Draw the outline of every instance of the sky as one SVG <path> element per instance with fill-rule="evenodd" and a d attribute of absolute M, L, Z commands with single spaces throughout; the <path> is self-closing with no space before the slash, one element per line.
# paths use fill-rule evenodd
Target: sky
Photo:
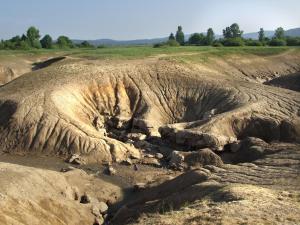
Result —
<path fill-rule="evenodd" d="M 280 26 L 286 29 L 300 27 L 300 0 L 84 0 L 49 0 L 45 1 L 39 0 L 0 0 L 0 39 L 7 39 L 18 34 L 25 33 L 28 27 L 32 25 L 36 26 L 42 35 L 49 34 L 55 39 L 60 35 L 66 35 L 73 39 L 85 39 L 90 40 L 94 39 L 107 38 L 119 40 L 127 40 L 163 37 L 167 36 L 172 32 L 176 32 L 177 26 L 182 25 L 184 33 L 204 32 L 211 26 L 217 34 L 221 34 L 223 29 L 236 21 L 245 33 L 258 31 L 261 26 L 266 30 L 273 30 Z"/>

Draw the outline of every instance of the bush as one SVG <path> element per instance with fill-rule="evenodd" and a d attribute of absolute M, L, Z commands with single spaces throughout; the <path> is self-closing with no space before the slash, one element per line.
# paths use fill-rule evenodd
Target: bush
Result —
<path fill-rule="evenodd" d="M 175 40 L 170 40 L 166 42 L 167 47 L 168 46 L 175 47 L 177 47 L 181 45 Z"/>
<path fill-rule="evenodd" d="M 229 38 L 227 39 L 226 39 L 223 41 L 223 45 L 226 46 L 244 46 L 244 42 L 242 38 Z"/>
<path fill-rule="evenodd" d="M 42 48 L 40 41 L 38 39 L 34 39 L 36 40 L 33 40 L 32 45 L 33 48 L 37 48 L 38 49 Z"/>
<path fill-rule="evenodd" d="M 19 48 L 23 50 L 29 50 L 31 47 L 29 43 L 27 42 L 29 41 L 24 41 L 24 40 L 20 42 L 20 44 Z"/>
<path fill-rule="evenodd" d="M 157 43 L 153 45 L 154 48 L 158 48 L 163 47 L 166 45 L 163 43 Z"/>
<path fill-rule="evenodd" d="M 245 44 L 248 46 L 263 46 L 263 43 L 257 40 L 256 40 L 249 39 L 245 41 Z"/>
<path fill-rule="evenodd" d="M 154 48 L 169 47 L 167 46 L 173 47 L 177 47 L 181 45 L 175 40 L 168 40 L 170 41 L 159 43 L 157 43 L 153 45 Z"/>
<path fill-rule="evenodd" d="M 286 46 L 287 43 L 286 42 L 284 39 L 281 39 L 273 38 L 269 43 L 270 46 Z"/>
<path fill-rule="evenodd" d="M 286 40 L 286 44 L 289 46 L 300 46 L 300 37 L 288 37 Z"/>
<path fill-rule="evenodd" d="M 220 42 L 214 42 L 212 46 L 215 47 L 223 47 L 223 44 Z"/>

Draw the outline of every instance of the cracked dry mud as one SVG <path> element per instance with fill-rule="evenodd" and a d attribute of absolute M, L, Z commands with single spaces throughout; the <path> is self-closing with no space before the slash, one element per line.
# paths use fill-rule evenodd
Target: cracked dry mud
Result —
<path fill-rule="evenodd" d="M 176 61 L 156 58 L 125 61 L 104 61 L 69 58 L 47 61 L 34 71 L 23 75 L 0 87 L 0 124 L 1 178 L 0 201 L 0 224 L 95 224 L 94 203 L 81 204 L 75 195 L 81 196 L 86 192 L 94 200 L 107 202 L 109 209 L 103 220 L 110 224 L 297 224 L 300 220 L 300 95 L 297 84 L 300 68 L 300 53 L 292 50 L 283 54 L 273 56 L 231 55 L 226 58 L 212 57 L 207 63 L 180 63 Z M 78 158 L 78 167 L 64 173 L 60 172 L 60 168 L 67 165 L 60 159 Z M 45 160 L 55 156 L 61 164 L 39 163 L 41 157 Z M 114 176 L 105 176 L 107 162 L 115 168 Z"/>

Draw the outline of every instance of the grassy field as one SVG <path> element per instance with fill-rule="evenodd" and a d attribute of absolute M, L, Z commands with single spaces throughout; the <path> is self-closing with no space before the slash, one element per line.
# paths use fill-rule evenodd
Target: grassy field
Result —
<path fill-rule="evenodd" d="M 27 56 L 49 55 L 54 56 L 70 56 L 82 58 L 95 59 L 137 59 L 151 57 L 158 57 L 175 58 L 173 59 L 181 58 L 190 59 L 197 58 L 201 58 L 205 59 L 211 56 L 221 57 L 226 56 L 232 54 L 251 54 L 259 56 L 269 56 L 279 54 L 284 52 L 290 50 L 300 51 L 300 47 L 219 47 L 219 48 L 204 46 L 201 47 L 197 46 L 173 47 L 154 48 L 151 46 L 132 46 L 128 47 L 108 47 L 96 49 L 69 49 L 63 50 L 55 49 L 47 50 L 43 49 L 39 50 L 29 50 L 25 51 L 15 50 L 0 50 L 0 57 L 3 58 L 4 57 Z"/>

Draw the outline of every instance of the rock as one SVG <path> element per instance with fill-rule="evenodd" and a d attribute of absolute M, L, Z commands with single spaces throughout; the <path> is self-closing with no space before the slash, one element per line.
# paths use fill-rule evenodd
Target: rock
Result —
<path fill-rule="evenodd" d="M 122 162 L 123 164 L 128 165 L 132 165 L 132 160 L 129 158 L 128 158 Z"/>
<path fill-rule="evenodd" d="M 144 140 L 142 140 L 135 142 L 134 145 L 136 148 L 151 148 L 152 146 L 152 144 Z"/>
<path fill-rule="evenodd" d="M 67 172 L 77 169 L 74 167 L 70 166 L 66 168 L 61 168 L 60 172 Z"/>
<path fill-rule="evenodd" d="M 179 168 L 183 166 L 184 160 L 184 155 L 182 154 L 178 151 L 173 151 L 171 154 L 170 158 L 169 165 L 174 168 Z"/>
<path fill-rule="evenodd" d="M 212 109 L 212 110 L 205 112 L 203 116 L 203 120 L 209 119 L 215 115 L 216 113 L 216 109 Z"/>
<path fill-rule="evenodd" d="M 241 142 L 237 141 L 236 142 L 230 143 L 229 146 L 231 152 L 235 153 L 239 151 L 241 147 Z"/>
<path fill-rule="evenodd" d="M 159 153 L 156 153 L 155 156 L 157 159 L 162 159 L 164 157 L 163 154 Z"/>
<path fill-rule="evenodd" d="M 142 141 L 146 139 L 147 137 L 145 134 L 141 133 L 128 133 L 127 136 L 128 139 L 130 139 L 134 141 Z"/>
<path fill-rule="evenodd" d="M 101 214 L 106 214 L 108 210 L 108 206 L 105 202 L 101 201 L 102 202 L 97 203 L 97 207 L 99 210 Z"/>
<path fill-rule="evenodd" d="M 67 161 L 67 162 L 78 165 L 82 165 L 85 164 L 84 160 L 80 157 L 81 156 L 77 154 L 73 154 Z"/>
<path fill-rule="evenodd" d="M 108 165 L 107 170 L 108 174 L 110 175 L 114 175 L 118 172 L 110 165 Z"/>
<path fill-rule="evenodd" d="M 264 156 L 265 152 L 264 146 L 267 146 L 268 144 L 262 140 L 258 138 L 254 138 L 250 137 L 252 138 L 247 138 L 242 141 L 241 143 L 241 147 L 239 151 L 239 153 L 235 158 L 235 163 L 250 162 L 251 162 L 260 158 L 263 156 Z"/>
<path fill-rule="evenodd" d="M 154 158 L 155 156 L 151 154 L 145 154 L 144 157 L 149 158 Z"/>
<path fill-rule="evenodd" d="M 91 210 L 92 214 L 96 216 L 97 217 L 102 216 L 99 209 L 96 205 L 93 205 Z"/>
<path fill-rule="evenodd" d="M 147 184 L 145 183 L 137 183 L 133 186 L 134 190 L 135 191 L 137 191 L 135 192 L 140 191 L 146 189 Z"/>
<path fill-rule="evenodd" d="M 101 215 L 97 217 L 96 216 L 94 224 L 92 225 L 103 225 L 104 223 L 104 219 Z"/>
<path fill-rule="evenodd" d="M 87 204 L 91 202 L 91 200 L 90 196 L 85 193 L 85 194 L 81 196 L 80 203 L 85 204 Z"/>
<path fill-rule="evenodd" d="M 254 145 L 259 146 L 266 146 L 269 144 L 267 143 L 263 140 L 259 138 L 253 137 L 248 137 L 244 139 L 240 142 L 241 144 L 241 148 L 242 150 L 247 149 L 252 146 Z"/>
<path fill-rule="evenodd" d="M 184 160 L 185 163 L 189 166 L 200 166 L 202 167 L 206 165 L 213 165 L 219 167 L 223 166 L 223 163 L 221 158 L 210 149 L 206 148 L 207 149 L 202 149 L 198 151 L 186 153 Z"/>
<path fill-rule="evenodd" d="M 219 172 L 226 172 L 226 170 L 222 168 L 214 166 L 215 165 L 205 165 L 204 168 L 210 170 L 212 172 L 218 173 Z"/>
<path fill-rule="evenodd" d="M 260 146 L 251 146 L 249 149 L 249 153 L 253 155 L 253 156 L 258 158 L 262 156 L 264 153 L 264 149 Z"/>
<path fill-rule="evenodd" d="M 142 164 L 156 166 L 160 167 L 161 165 L 159 161 L 157 161 L 159 160 L 153 157 L 151 158 L 147 158 L 147 157 L 141 160 L 141 162 Z"/>

